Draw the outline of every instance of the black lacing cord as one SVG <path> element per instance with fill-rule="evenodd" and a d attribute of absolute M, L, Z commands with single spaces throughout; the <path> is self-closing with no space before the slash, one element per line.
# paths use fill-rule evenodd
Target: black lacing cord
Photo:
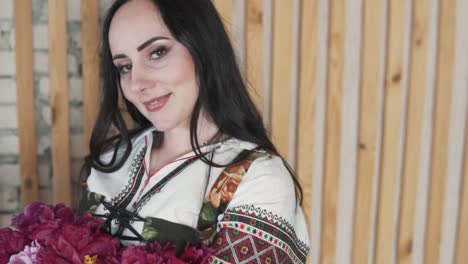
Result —
<path fill-rule="evenodd" d="M 144 239 L 133 227 L 130 223 L 137 222 L 146 222 L 147 220 L 139 215 L 135 212 L 132 212 L 120 207 L 112 205 L 111 203 L 107 202 L 102 199 L 101 203 L 109 213 L 104 215 L 102 214 L 93 214 L 93 216 L 98 217 L 105 218 L 104 226 L 103 227 L 103 231 L 117 237 L 122 240 L 133 240 L 144 241 Z M 123 236 L 122 234 L 125 228 L 129 229 L 136 237 Z M 119 226 L 117 232 L 112 233 L 112 222 L 114 219 Z"/>

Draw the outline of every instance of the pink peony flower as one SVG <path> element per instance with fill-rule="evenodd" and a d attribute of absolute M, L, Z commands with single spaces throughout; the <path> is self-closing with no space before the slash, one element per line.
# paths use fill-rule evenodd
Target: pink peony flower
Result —
<path fill-rule="evenodd" d="M 12 225 L 22 232 L 28 233 L 35 229 L 37 225 L 46 222 L 52 221 L 55 219 L 55 215 L 54 211 L 52 207 L 43 203 L 37 202 L 33 202 L 25 208 L 23 212 L 16 216 L 12 220 Z"/>
<path fill-rule="evenodd" d="M 199 248 L 192 246 L 187 245 L 184 249 L 184 251 L 179 258 L 185 262 L 188 263 L 198 263 L 203 264 L 208 263 L 210 256 L 216 251 L 203 245 Z"/>
<path fill-rule="evenodd" d="M 148 256 L 146 255 L 148 255 L 144 247 L 132 245 L 128 245 L 122 252 L 121 263 L 124 264 L 145 264 L 149 263 L 147 258 Z M 151 262 L 154 263 L 156 262 Z"/>
<path fill-rule="evenodd" d="M 37 255 L 40 249 L 40 245 L 36 242 L 38 241 L 33 241 L 30 245 L 26 245 L 23 251 L 19 252 L 20 253 L 11 256 L 9 260 L 8 264 L 31 264 L 38 263 L 37 260 Z"/>
<path fill-rule="evenodd" d="M 29 244 L 30 242 L 26 235 L 20 232 L 11 230 L 10 228 L 2 228 L 0 231 L 0 264 L 7 263 L 10 256 L 19 252 L 23 250 L 25 246 Z"/>
<path fill-rule="evenodd" d="M 177 251 L 175 245 L 169 244 L 162 246 L 157 243 L 151 243 L 144 245 L 130 245 L 126 247 L 122 247 L 119 240 L 111 235 L 101 231 L 101 227 L 104 221 L 87 214 L 76 216 L 71 209 L 60 204 L 53 206 L 38 202 L 35 202 L 26 207 L 24 211 L 13 218 L 12 223 L 19 231 L 14 231 L 9 228 L 0 229 L 0 264 L 10 263 L 15 264 L 43 263 L 58 264 L 79 264 L 91 261 L 95 264 L 138 264 L 151 263 L 161 264 L 165 263 L 176 264 L 190 263 L 195 264 L 207 263 L 214 250 L 203 246 L 199 248 L 187 245 L 181 255 L 177 257 Z"/>
<path fill-rule="evenodd" d="M 37 257 L 38 263 L 57 264 L 70 264 L 70 262 L 65 259 L 56 252 L 56 251 L 49 247 L 45 248 L 44 247 L 38 252 Z"/>

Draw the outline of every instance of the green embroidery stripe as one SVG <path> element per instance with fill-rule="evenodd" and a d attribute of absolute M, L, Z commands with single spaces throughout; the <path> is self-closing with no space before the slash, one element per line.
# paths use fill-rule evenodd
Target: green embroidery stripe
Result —
<path fill-rule="evenodd" d="M 226 262 L 221 259 L 216 257 L 217 256 L 211 256 L 211 260 L 213 261 L 212 264 L 229 264 L 229 262 Z"/>

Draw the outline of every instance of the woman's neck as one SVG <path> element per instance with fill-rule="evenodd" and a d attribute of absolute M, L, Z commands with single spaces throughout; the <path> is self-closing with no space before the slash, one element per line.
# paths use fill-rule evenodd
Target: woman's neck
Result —
<path fill-rule="evenodd" d="M 157 144 L 153 141 L 152 151 L 150 157 L 150 166 L 153 171 L 163 165 L 168 163 L 192 151 L 192 148 L 190 140 L 190 128 L 180 127 L 164 132 L 163 140 Z M 217 135 L 219 130 L 217 126 L 205 119 L 200 119 L 198 123 L 197 136 L 198 142 L 200 146 L 203 146 L 210 143 Z"/>

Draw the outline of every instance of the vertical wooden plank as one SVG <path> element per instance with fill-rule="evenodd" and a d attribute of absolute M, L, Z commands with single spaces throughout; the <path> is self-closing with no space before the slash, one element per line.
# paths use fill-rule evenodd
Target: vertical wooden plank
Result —
<path fill-rule="evenodd" d="M 263 49 L 264 58 L 263 65 L 263 83 L 263 98 L 264 96 L 263 104 L 263 108 L 262 115 L 264 120 L 264 124 L 269 134 L 271 135 L 271 114 L 272 104 L 271 95 L 272 83 L 273 77 L 272 79 L 273 49 L 273 0 L 264 0 L 263 11 L 264 36 Z"/>
<path fill-rule="evenodd" d="M 213 0 L 213 2 L 215 6 L 222 18 L 226 29 L 227 30 L 229 35 L 233 34 L 232 33 L 232 15 L 233 5 L 232 0 Z"/>
<path fill-rule="evenodd" d="M 342 90 L 342 125 L 343 132 L 341 136 L 340 170 L 338 196 L 338 207 L 336 249 L 336 263 L 351 264 L 352 255 L 353 219 L 354 211 L 356 182 L 359 130 L 359 122 L 360 86 L 361 80 L 360 75 L 361 71 L 362 45 L 363 0 L 346 0 L 345 23 L 344 60 Z"/>
<path fill-rule="evenodd" d="M 307 222 L 311 223 L 312 191 L 312 161 L 314 160 L 313 151 L 313 143 L 315 132 L 316 86 L 316 63 L 317 44 L 318 0 L 302 0 L 302 8 L 301 16 L 300 69 L 299 100 L 298 137 L 297 158 L 297 174 L 302 184 L 304 195 L 303 206 Z M 318 239 L 315 237 L 311 236 L 312 243 Z"/>
<path fill-rule="evenodd" d="M 433 128 L 432 146 L 433 148 L 431 160 L 429 199 L 429 205 L 428 209 L 425 246 L 424 263 L 431 264 L 438 263 L 440 246 L 442 217 L 444 199 L 444 195 L 448 158 L 447 154 L 449 119 L 446 114 L 450 112 L 452 89 L 451 85 L 453 76 L 454 48 L 455 16 L 456 4 L 455 0 L 440 1 L 439 41 L 438 58 L 435 97 L 435 106 L 433 118 Z"/>
<path fill-rule="evenodd" d="M 403 101 L 404 86 L 403 81 L 405 72 L 403 72 L 404 66 L 404 51 L 405 13 L 406 1 L 403 0 L 389 1 L 389 24 L 387 54 L 388 59 L 385 79 L 384 98 L 383 143 L 381 153 L 382 157 L 381 164 L 376 233 L 375 252 L 375 262 L 381 264 L 392 263 L 394 249 L 393 245 L 396 237 L 396 230 L 394 230 L 394 217 L 397 195 L 397 183 L 400 172 L 399 167 L 399 162 L 401 134 L 401 117 L 404 106 Z"/>
<path fill-rule="evenodd" d="M 412 244 L 413 258 L 413 263 L 424 263 L 424 253 L 425 231 L 427 223 L 426 218 L 427 205 L 429 188 L 429 181 L 432 146 L 431 142 L 433 131 L 432 132 L 433 121 L 432 112 L 433 114 L 436 80 L 438 36 L 439 12 L 439 0 L 429 0 L 429 11 L 428 42 L 428 51 L 426 55 L 426 74 L 424 106 L 423 117 L 423 126 L 421 136 L 421 145 L 419 167 L 417 199 L 416 203 L 414 233 L 414 240 Z"/>
<path fill-rule="evenodd" d="M 406 264 L 412 263 L 413 256 L 414 218 L 419 170 L 419 164 L 421 144 L 420 136 L 422 132 L 422 121 L 424 104 L 426 75 L 425 67 L 421 67 L 426 64 L 426 55 L 428 51 L 427 43 L 428 45 L 429 2 L 426 0 L 414 0 L 413 7 L 413 12 L 411 50 L 410 82 L 408 98 L 408 114 L 406 126 L 406 131 L 405 160 L 403 166 L 401 202 L 399 221 L 397 252 L 397 263 Z"/>
<path fill-rule="evenodd" d="M 272 116 L 271 131 L 272 139 L 281 154 L 288 160 L 289 119 L 290 104 L 291 94 L 291 77 L 292 23 L 292 10 L 293 5 L 292 1 L 274 0 L 273 48 L 272 102 Z"/>
<path fill-rule="evenodd" d="M 233 45 L 236 54 L 239 67 L 242 73 L 246 73 L 245 68 L 246 70 L 246 41 L 247 43 L 246 36 L 247 38 L 246 29 L 246 25 L 247 9 L 246 11 L 247 4 L 247 0 L 237 0 L 232 2 L 232 30 L 231 41 Z"/>
<path fill-rule="evenodd" d="M 60 0 L 49 0 L 48 5 L 49 52 L 49 61 L 51 93 L 51 98 L 52 126 L 51 131 L 53 183 L 53 197 L 54 203 L 64 203 L 71 207 L 71 188 L 70 155 L 69 108 L 67 66 L 67 42 L 66 19 L 66 1 Z"/>
<path fill-rule="evenodd" d="M 446 195 L 459 192 L 459 194 L 452 199 L 448 199 L 444 202 L 446 207 L 453 203 L 458 203 L 458 217 L 445 218 L 445 224 L 451 227 L 455 226 L 454 242 L 451 235 L 448 242 L 443 240 L 442 245 L 446 244 L 450 250 L 449 256 L 445 258 L 448 263 L 463 264 L 468 260 L 468 157 L 468 75 L 466 74 L 468 69 L 468 51 L 466 47 L 468 46 L 468 16 L 465 15 L 468 10 L 468 2 L 463 0 L 458 0 L 456 14 L 456 34 L 455 57 L 454 82 L 454 90 L 452 106 L 451 134 L 450 135 L 451 140 L 450 145 L 451 149 L 450 154 L 456 154 L 450 156 L 448 160 L 455 161 L 455 165 L 449 164 L 448 176 L 456 175 L 461 178 L 452 185 L 455 191 L 451 191 Z M 444 235 L 449 232 L 445 228 Z M 442 251 L 441 261 L 444 256 Z M 460 139 L 455 141 L 454 138 Z"/>
<path fill-rule="evenodd" d="M 339 167 L 340 153 L 341 124 L 342 102 L 343 67 L 344 63 L 344 35 L 345 27 L 344 23 L 345 11 L 345 0 L 332 0 L 330 3 L 330 18 L 328 54 L 328 71 L 326 109 L 325 142 L 323 193 L 323 204 L 322 227 L 323 233 L 321 239 L 321 263 L 329 264 L 336 263 L 335 248 L 336 238 L 337 210 Z"/>
<path fill-rule="evenodd" d="M 372 198 L 375 174 L 378 163 L 378 122 L 380 109 L 382 108 L 377 98 L 381 98 L 382 86 L 381 80 L 383 71 L 383 64 L 385 59 L 382 55 L 384 45 L 382 36 L 385 32 L 385 26 L 382 22 L 382 16 L 385 7 L 381 1 L 365 0 L 364 4 L 363 41 L 361 84 L 360 109 L 359 117 L 360 123 L 359 142 L 358 167 L 356 189 L 355 217 L 352 260 L 354 264 L 367 263 L 370 257 L 370 247 L 372 231 Z"/>
<path fill-rule="evenodd" d="M 445 196 L 442 214 L 443 218 L 441 234 L 439 263 L 455 263 L 457 248 L 457 235 L 461 242 L 460 248 L 468 249 L 468 239 L 463 246 L 463 238 L 467 233 L 463 234 L 462 226 L 466 223 L 460 222 L 459 224 L 460 230 L 457 230 L 459 216 L 461 221 L 467 221 L 468 219 L 463 219 L 463 205 L 464 193 L 463 184 L 466 183 L 463 179 L 464 169 L 464 148 L 466 143 L 468 132 L 468 56 L 468 26 L 467 28 L 468 18 L 465 14 L 468 10 L 468 1 L 460 0 L 456 0 L 456 25 L 454 34 L 455 40 L 454 53 L 452 98 L 450 104 L 450 112 L 447 113 L 450 120 L 447 166 Z M 464 262 L 468 260 L 468 255 L 465 256 Z"/>
<path fill-rule="evenodd" d="M 246 46 L 247 62 L 246 69 L 250 95 L 253 99 L 257 107 L 257 109 L 262 110 L 264 105 L 264 100 L 267 100 L 263 96 L 263 62 L 263 43 L 264 39 L 263 30 L 263 0 L 249 0 L 247 3 L 247 12 L 246 35 L 247 33 L 246 42 Z"/>
<path fill-rule="evenodd" d="M 296 171 L 297 162 L 298 130 L 297 132 L 298 127 L 299 95 L 299 84 L 300 86 L 299 73 L 300 67 L 299 63 L 301 54 L 300 53 L 301 27 L 300 29 L 301 21 L 301 0 L 292 0 L 292 26 L 291 33 L 292 31 L 291 46 L 291 56 L 290 60 L 291 62 L 290 97 L 290 105 L 288 123 L 288 161 L 292 168 Z"/>
<path fill-rule="evenodd" d="M 99 109 L 100 74 L 99 59 L 99 1 L 91 0 L 81 0 L 81 11 L 82 27 L 81 31 L 82 49 L 82 74 L 83 96 L 83 131 L 84 145 L 83 149 L 86 156 L 89 152 L 89 142 L 92 130 L 94 126 Z"/>
<path fill-rule="evenodd" d="M 464 174 L 462 182 L 462 189 L 458 225 L 456 252 L 456 264 L 463 264 L 467 262 L 468 256 L 468 200 L 468 130 L 468 115 L 466 115 L 465 128 L 465 136 L 464 159 Z M 467 107 L 467 114 L 468 112 L 468 105 Z"/>
<path fill-rule="evenodd" d="M 37 160 L 36 151 L 35 103 L 34 96 L 33 46 L 32 39 L 32 4 L 31 0 L 16 0 L 14 4 L 15 39 L 16 59 L 16 72 L 17 94 L 18 127 L 19 149 L 20 153 L 19 157 L 21 181 L 21 204 L 24 206 L 31 202 L 39 199 L 38 188 Z"/>
<path fill-rule="evenodd" d="M 314 239 L 315 243 L 311 243 L 311 259 L 313 264 L 317 264 L 321 262 L 322 256 L 322 244 L 324 231 L 322 227 L 324 211 L 323 205 L 324 195 L 324 184 L 326 135 L 326 112 L 327 96 L 328 58 L 329 30 L 330 4 L 329 0 L 318 0 L 317 23 L 317 47 L 316 60 L 317 64 L 316 71 L 316 87 L 314 136 L 313 141 L 313 157 L 312 200 L 312 208 L 311 235 Z"/>

